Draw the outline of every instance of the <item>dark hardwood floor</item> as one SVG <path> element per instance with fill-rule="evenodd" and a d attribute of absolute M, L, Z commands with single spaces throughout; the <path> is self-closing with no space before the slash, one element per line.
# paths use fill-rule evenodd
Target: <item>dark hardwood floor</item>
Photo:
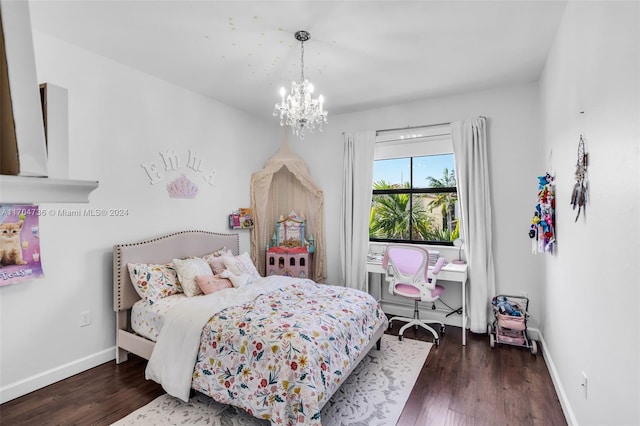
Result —
<path fill-rule="evenodd" d="M 461 328 L 447 326 L 446 333 L 441 339 L 441 346 L 432 348 L 397 425 L 401 426 L 426 425 L 476 425 L 481 426 L 534 425 L 559 426 L 567 424 L 539 345 L 537 355 L 532 355 L 529 349 L 506 345 L 496 345 L 495 349 L 490 348 L 488 335 L 467 333 L 467 346 L 461 346 Z M 422 330 L 408 329 L 404 337 L 431 341 Z M 395 335 L 402 324 L 394 325 Z"/>
<path fill-rule="evenodd" d="M 439 346 L 432 348 L 397 425 L 567 425 L 541 352 L 534 356 L 527 349 L 502 345 L 490 349 L 488 336 L 468 333 L 466 347 L 461 346 L 461 328 L 448 326 Z M 117 365 L 112 361 L 16 399 L 0 405 L 0 425 L 109 425 L 164 393 L 161 387 L 155 383 L 144 379 L 145 360 L 132 355 L 127 362 Z M 410 329 L 405 332 L 405 337 L 431 341 L 424 331 Z M 397 334 L 400 324 L 395 324 L 390 334 Z"/>

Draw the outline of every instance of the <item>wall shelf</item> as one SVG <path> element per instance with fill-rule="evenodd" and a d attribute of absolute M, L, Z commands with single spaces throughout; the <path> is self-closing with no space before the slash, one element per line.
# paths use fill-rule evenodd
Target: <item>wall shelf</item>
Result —
<path fill-rule="evenodd" d="M 38 177 L 31 177 L 4 175 L 0 175 L 0 203 L 5 204 L 28 204 L 51 203 L 89 203 L 89 194 L 98 187 L 98 181 L 77 180 L 67 179 L 58 179 Z"/>

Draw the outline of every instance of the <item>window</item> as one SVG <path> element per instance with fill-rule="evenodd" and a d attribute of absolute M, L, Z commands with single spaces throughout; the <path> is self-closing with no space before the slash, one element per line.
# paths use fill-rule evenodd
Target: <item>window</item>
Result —
<path fill-rule="evenodd" d="M 370 241 L 385 242 L 404 242 L 443 245 L 451 245 L 453 240 L 459 236 L 459 228 L 457 194 L 454 159 L 449 126 L 443 125 L 407 130 L 400 130 L 377 133 L 373 177 L 373 195 L 369 226 Z"/>

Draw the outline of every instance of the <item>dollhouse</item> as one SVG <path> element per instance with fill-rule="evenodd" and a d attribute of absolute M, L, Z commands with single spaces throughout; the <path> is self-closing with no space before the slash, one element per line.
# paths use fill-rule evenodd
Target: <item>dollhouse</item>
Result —
<path fill-rule="evenodd" d="M 308 278 L 313 279 L 312 274 L 312 266 L 314 247 L 314 236 L 310 235 L 308 241 L 305 237 L 305 220 L 292 211 L 287 217 L 281 216 L 276 223 L 276 230 L 271 240 L 271 244 L 268 248 L 266 254 L 266 275 L 280 275 L 303 278 Z"/>

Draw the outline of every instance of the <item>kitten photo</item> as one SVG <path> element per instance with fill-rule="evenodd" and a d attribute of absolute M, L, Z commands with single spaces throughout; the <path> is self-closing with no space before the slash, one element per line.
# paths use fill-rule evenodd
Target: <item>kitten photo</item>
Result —
<path fill-rule="evenodd" d="M 28 263 L 23 260 L 23 255 L 20 240 L 20 236 L 24 221 L 22 220 L 14 223 L 4 223 L 0 224 L 0 266 L 17 265 L 23 265 Z"/>

